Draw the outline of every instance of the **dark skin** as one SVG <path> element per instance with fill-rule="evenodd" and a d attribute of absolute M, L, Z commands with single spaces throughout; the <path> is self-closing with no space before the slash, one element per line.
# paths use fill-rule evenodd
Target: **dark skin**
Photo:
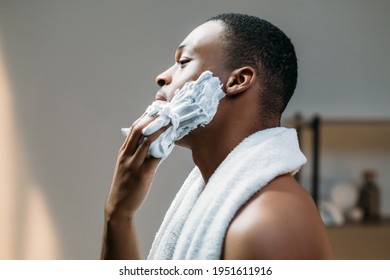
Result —
<path fill-rule="evenodd" d="M 157 77 L 156 82 L 160 87 L 155 100 L 171 101 L 176 89 L 180 88 L 188 81 L 196 80 L 202 72 L 209 70 L 222 81 L 223 89 L 227 96 L 221 100 L 217 113 L 209 125 L 197 129 L 176 143 L 191 149 L 194 162 L 200 170 L 205 183 L 234 147 L 251 134 L 266 128 L 279 126 L 280 119 L 276 118 L 265 126 L 260 121 L 254 121 L 259 115 L 260 83 L 255 70 L 248 66 L 237 69 L 227 69 L 224 65 L 224 46 L 221 39 L 225 27 L 218 21 L 210 21 L 203 24 L 190 33 L 177 49 L 175 56 L 175 64 Z M 310 196 L 290 175 L 283 175 L 273 180 L 244 205 L 235 216 L 227 231 L 221 259 L 327 259 L 332 257 L 328 238 L 317 210 Z M 142 136 L 141 129 L 153 120 L 141 124 L 136 124 L 120 149 L 109 195 L 105 207 L 105 227 L 102 252 L 102 259 L 140 259 L 140 255 L 133 220 L 135 215 L 145 200 L 150 189 L 159 160 L 147 156 L 149 145 L 165 128 L 146 138 Z"/>

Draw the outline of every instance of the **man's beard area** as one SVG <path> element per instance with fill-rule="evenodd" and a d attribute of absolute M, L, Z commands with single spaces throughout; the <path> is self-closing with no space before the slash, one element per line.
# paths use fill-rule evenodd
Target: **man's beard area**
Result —
<path fill-rule="evenodd" d="M 200 126 L 204 126 L 210 123 L 217 111 L 219 101 L 226 95 L 222 90 L 222 85 L 220 80 L 209 71 L 204 71 L 196 81 L 188 82 L 180 89 L 176 90 L 175 94 L 170 102 L 156 101 L 146 108 L 145 116 L 136 122 L 139 123 L 154 120 L 141 131 L 144 136 L 149 136 L 156 132 L 163 127 L 169 126 L 158 138 L 150 144 L 148 155 L 157 158 L 166 159 L 172 151 L 175 145 L 175 141 L 179 140 L 193 130 Z M 127 136 L 130 132 L 130 128 L 122 128 L 122 133 Z"/>

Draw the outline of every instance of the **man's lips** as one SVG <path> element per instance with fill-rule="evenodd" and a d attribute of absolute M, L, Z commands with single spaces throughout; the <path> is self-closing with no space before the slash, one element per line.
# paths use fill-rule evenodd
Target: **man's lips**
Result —
<path fill-rule="evenodd" d="M 160 92 L 157 92 L 156 96 L 155 94 L 155 100 L 158 101 L 165 101 L 166 103 L 167 99 L 168 99 L 166 94 Z"/>

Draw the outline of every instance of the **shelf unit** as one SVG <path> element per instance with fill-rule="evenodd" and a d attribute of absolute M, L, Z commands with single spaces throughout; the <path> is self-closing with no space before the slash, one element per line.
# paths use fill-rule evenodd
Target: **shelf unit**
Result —
<path fill-rule="evenodd" d="M 299 113 L 297 113 L 292 120 L 290 120 L 291 125 L 296 128 L 298 135 L 299 136 L 301 135 L 304 130 L 310 130 L 312 133 L 312 138 L 310 143 L 312 155 L 312 166 L 310 182 L 311 186 L 311 194 L 317 205 L 320 198 L 320 184 L 321 171 L 320 169 L 322 136 L 322 129 L 324 125 L 341 126 L 351 127 L 352 126 L 368 126 L 372 127 L 377 126 L 385 126 L 390 128 L 390 119 L 370 119 L 356 118 L 352 119 L 342 118 L 323 118 L 318 115 L 316 115 L 310 118 L 305 118 Z M 301 147 L 303 143 L 301 137 L 299 139 Z M 298 172 L 297 176 L 297 180 L 300 181 L 300 176 Z"/>
<path fill-rule="evenodd" d="M 294 118 L 290 119 L 288 123 L 297 130 L 299 142 L 303 150 L 310 154 L 311 167 L 308 174 L 310 178 L 311 193 L 317 205 L 320 200 L 320 183 L 321 179 L 325 180 L 327 175 L 324 174 L 325 167 L 320 165 L 337 156 L 335 161 L 342 160 L 343 165 L 345 158 L 338 158 L 340 152 L 340 157 L 347 154 L 353 154 L 353 158 L 346 160 L 347 164 L 354 160 L 358 160 L 358 166 L 368 158 L 360 157 L 369 155 L 375 157 L 379 154 L 384 154 L 385 159 L 378 162 L 384 164 L 380 168 L 389 182 L 389 172 L 387 172 L 387 159 L 390 149 L 390 119 L 368 119 L 356 118 L 352 119 L 340 118 L 324 118 L 317 115 L 310 118 L 303 118 L 301 114 L 296 114 Z M 335 259 L 352 259 L 356 260 L 379 259 L 389 259 L 390 255 L 390 217 L 383 215 L 381 221 L 375 224 L 357 223 L 347 223 L 340 226 L 327 227 L 327 230 L 334 252 Z M 340 132 L 342 136 L 332 134 Z M 331 152 L 331 155 L 325 154 L 325 151 Z M 301 177 L 296 178 L 301 181 Z"/>

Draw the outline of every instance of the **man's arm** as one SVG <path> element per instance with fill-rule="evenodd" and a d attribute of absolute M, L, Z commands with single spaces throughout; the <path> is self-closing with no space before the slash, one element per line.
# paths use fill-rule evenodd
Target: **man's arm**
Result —
<path fill-rule="evenodd" d="M 328 259 L 332 258 L 332 252 L 325 228 L 319 215 L 316 207 L 310 196 L 295 180 L 291 175 L 283 175 L 273 180 L 242 207 L 233 220 L 227 232 L 224 245 L 223 259 Z"/>
<path fill-rule="evenodd" d="M 140 255 L 135 231 L 135 227 L 133 223 L 133 219 L 131 218 L 127 219 L 125 218 L 105 217 L 105 223 L 104 234 L 102 252 L 101 259 L 128 259 L 137 260 L 141 259 Z"/>
<path fill-rule="evenodd" d="M 101 259 L 140 259 L 140 255 L 136 235 L 134 223 L 134 215 L 141 206 L 145 199 L 150 189 L 154 177 L 155 171 L 160 160 L 152 157 L 148 157 L 148 150 L 151 142 L 157 138 L 162 133 L 165 127 L 147 138 L 142 135 L 142 129 L 154 119 L 151 119 L 146 122 L 136 122 L 119 151 L 111 187 L 105 206 L 105 220 Z"/>

